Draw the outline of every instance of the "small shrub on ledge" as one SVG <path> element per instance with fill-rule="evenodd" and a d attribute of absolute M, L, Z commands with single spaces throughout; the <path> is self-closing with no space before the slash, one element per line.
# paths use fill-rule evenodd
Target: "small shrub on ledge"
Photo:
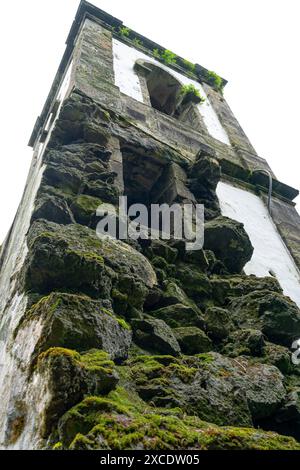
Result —
<path fill-rule="evenodd" d="M 198 89 L 192 84 L 187 84 L 189 85 L 183 85 L 180 90 L 180 94 L 182 97 L 182 103 L 190 102 L 191 101 L 197 104 L 203 103 L 205 102 L 205 98 L 201 96 L 201 95 Z"/>

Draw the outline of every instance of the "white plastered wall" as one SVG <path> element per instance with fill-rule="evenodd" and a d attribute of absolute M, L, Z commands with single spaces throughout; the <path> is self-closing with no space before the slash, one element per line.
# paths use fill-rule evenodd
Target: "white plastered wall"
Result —
<path fill-rule="evenodd" d="M 250 261 L 246 264 L 245 269 L 246 275 L 254 274 L 259 277 L 270 276 L 270 271 L 274 273 L 283 290 L 284 294 L 288 296 L 300 307 L 300 274 L 294 261 L 276 228 L 271 218 L 265 205 L 259 197 L 245 190 L 235 187 L 221 181 L 217 188 L 217 193 L 220 203 L 222 214 L 243 223 L 246 231 L 254 248 L 254 252 Z"/>
<path fill-rule="evenodd" d="M 228 136 L 225 130 L 222 126 L 201 84 L 171 69 L 157 61 L 153 58 L 144 54 L 144 53 L 113 38 L 113 47 L 115 82 L 121 92 L 135 99 L 140 102 L 144 102 L 139 78 L 134 69 L 135 62 L 141 59 L 155 64 L 159 67 L 167 71 L 183 85 L 193 84 L 205 99 L 205 102 L 199 105 L 198 108 L 209 133 L 216 139 L 228 145 L 231 145 Z"/>

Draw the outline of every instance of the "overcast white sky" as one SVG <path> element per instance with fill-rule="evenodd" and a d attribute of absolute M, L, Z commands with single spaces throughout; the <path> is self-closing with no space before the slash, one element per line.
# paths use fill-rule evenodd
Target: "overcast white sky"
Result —
<path fill-rule="evenodd" d="M 299 46 L 300 42 L 300 0 L 186 0 L 182 2 L 175 0 L 94 0 L 94 4 L 122 20 L 128 26 L 178 54 L 217 72 L 229 81 L 225 89 L 225 96 L 239 121 L 259 154 L 267 159 L 278 179 L 300 189 L 300 155 L 299 142 L 300 124 L 299 120 L 300 104 L 299 82 L 300 72 Z M 0 121 L 2 138 L 0 168 L 0 243 L 2 242 L 12 222 L 22 194 L 31 158 L 31 149 L 26 147 L 37 116 L 41 111 L 65 47 L 65 41 L 79 3 L 79 0 L 15 0 L 1 3 L 0 53 L 1 61 L 0 91 L 1 95 Z"/>

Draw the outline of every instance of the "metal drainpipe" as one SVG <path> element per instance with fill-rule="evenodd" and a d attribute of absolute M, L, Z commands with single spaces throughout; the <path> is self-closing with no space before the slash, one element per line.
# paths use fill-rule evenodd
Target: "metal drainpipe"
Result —
<path fill-rule="evenodd" d="M 252 176 L 255 173 L 263 173 L 267 175 L 269 179 L 269 186 L 268 197 L 268 201 L 267 205 L 270 216 L 272 216 L 271 211 L 272 190 L 273 184 L 273 182 L 271 172 L 265 169 L 256 169 L 252 172 Z"/>

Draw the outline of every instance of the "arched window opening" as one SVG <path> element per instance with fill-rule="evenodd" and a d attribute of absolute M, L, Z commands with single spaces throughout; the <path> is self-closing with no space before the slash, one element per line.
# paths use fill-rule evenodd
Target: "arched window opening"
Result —
<path fill-rule="evenodd" d="M 147 86 L 151 103 L 154 108 L 168 115 L 173 116 L 176 112 L 177 105 L 181 87 L 181 84 L 177 80 L 164 70 L 157 67 L 154 68 L 147 78 Z"/>
<path fill-rule="evenodd" d="M 142 60 L 138 60 L 135 65 L 136 70 L 143 80 L 148 92 L 150 103 L 154 109 L 173 117 L 183 122 L 190 123 L 190 113 L 197 115 L 198 111 L 195 105 L 202 100 L 191 93 L 182 93 L 183 86 L 175 77 L 165 70 L 156 65 Z"/>

